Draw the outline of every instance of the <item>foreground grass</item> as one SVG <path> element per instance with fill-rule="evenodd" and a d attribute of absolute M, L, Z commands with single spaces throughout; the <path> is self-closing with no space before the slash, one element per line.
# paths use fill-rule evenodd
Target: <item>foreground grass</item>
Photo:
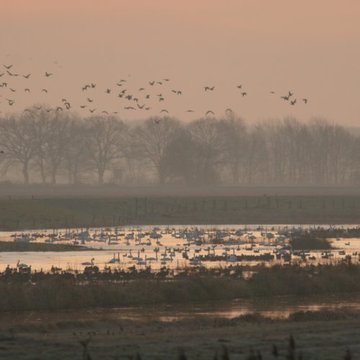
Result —
<path fill-rule="evenodd" d="M 0 311 L 77 309 L 98 307 L 107 308 L 127 306 L 155 305 L 160 304 L 181 304 L 225 300 L 230 300 L 238 298 L 255 299 L 283 295 L 308 296 L 331 294 L 360 293 L 360 266 L 342 264 L 335 266 L 311 267 L 303 268 L 296 266 L 265 268 L 260 267 L 249 281 L 237 275 L 219 276 L 210 271 L 188 273 L 187 277 L 163 278 L 158 278 L 154 275 L 137 273 L 136 276 L 108 275 L 95 275 L 90 277 L 85 274 L 81 274 L 75 277 L 70 274 L 39 274 L 19 276 L 12 275 L 2 278 L 0 282 Z"/>
<path fill-rule="evenodd" d="M 289 224 L 300 223 L 317 224 L 321 223 L 330 224 L 342 224 L 357 223 L 360 215 L 360 196 L 356 195 L 352 196 L 292 196 L 288 195 L 278 196 L 242 196 L 155 196 L 141 197 L 124 195 L 116 197 L 70 198 L 53 197 L 43 198 L 13 198 L 9 197 L 0 199 L 0 229 L 7 230 L 50 228 L 85 227 L 131 225 L 190 224 Z"/>

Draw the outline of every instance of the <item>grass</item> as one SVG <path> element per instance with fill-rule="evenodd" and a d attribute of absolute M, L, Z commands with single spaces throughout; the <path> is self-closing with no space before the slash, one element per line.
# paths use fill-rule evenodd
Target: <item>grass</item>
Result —
<path fill-rule="evenodd" d="M 87 251 L 93 249 L 83 246 L 74 245 L 66 244 L 61 244 L 39 243 L 31 243 L 33 242 L 28 243 L 24 242 L 0 241 L 0 252 L 55 252 L 78 251 Z"/>
<path fill-rule="evenodd" d="M 206 224 L 322 224 L 342 224 L 357 223 L 360 215 L 360 196 L 325 195 L 321 196 L 298 195 L 266 196 L 246 195 L 226 196 L 160 196 L 124 196 L 82 198 L 80 197 L 62 197 L 50 196 L 46 198 L 13 198 L 9 197 L 0 199 L 0 229 L 7 230 L 50 228 L 85 227 L 131 225 L 137 225 Z"/>
<path fill-rule="evenodd" d="M 282 295 L 309 296 L 331 294 L 360 293 L 360 266 L 342 264 L 337 266 L 307 267 L 292 266 L 284 267 L 276 266 L 272 268 L 260 267 L 251 279 L 247 280 L 240 277 L 222 276 L 215 276 L 213 272 L 191 273 L 186 277 L 169 279 L 165 278 L 156 278 L 156 275 L 144 277 L 138 274 L 134 278 L 128 277 L 125 281 L 121 276 L 105 279 L 98 275 L 91 277 L 84 275 L 71 276 L 67 274 L 38 274 L 18 276 L 18 275 L 2 276 L 0 283 L 0 311 L 45 310 L 75 309 L 101 307 L 105 308 L 165 304 L 175 304 L 198 303 L 211 301 L 230 300 L 238 298 L 255 299 L 267 298 Z"/>

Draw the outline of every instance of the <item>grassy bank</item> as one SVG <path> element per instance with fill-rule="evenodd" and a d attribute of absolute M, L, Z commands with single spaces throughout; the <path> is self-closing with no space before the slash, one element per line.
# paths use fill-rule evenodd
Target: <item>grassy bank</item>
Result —
<path fill-rule="evenodd" d="M 0 229 L 9 230 L 50 228 L 113 226 L 138 224 L 142 225 L 167 224 L 292 224 L 296 223 L 321 224 L 342 224 L 357 223 L 360 216 L 360 196 L 356 195 L 350 196 L 328 196 L 289 195 L 279 196 L 274 195 L 248 196 L 243 195 L 231 196 L 170 196 L 166 195 L 152 196 L 123 196 L 92 197 L 92 198 L 77 197 L 62 198 L 58 197 L 11 198 L 13 197 L 0 198 Z"/>
<path fill-rule="evenodd" d="M 0 241 L 0 252 L 55 252 L 78 251 L 93 250 L 84 246 L 73 245 L 67 244 L 61 244 L 39 243 L 28 243 L 4 241 Z"/>
<path fill-rule="evenodd" d="M 4 277 L 0 282 L 0 311 L 76 309 L 98 307 L 109 308 L 114 307 L 165 304 L 182 304 L 196 302 L 226 300 L 241 298 L 252 299 L 283 295 L 308 296 L 331 294 L 339 294 L 360 292 L 360 266 L 344 265 L 302 268 L 295 266 L 286 267 L 260 268 L 249 281 L 239 277 L 234 278 L 230 276 L 218 277 L 206 272 L 192 275 L 184 278 L 160 279 L 153 277 L 142 279 L 138 277 L 134 280 L 102 281 L 95 277 L 89 280 L 79 279 L 75 277 L 57 275 L 36 277 L 36 282 L 31 278 L 25 281 L 10 277 Z"/>

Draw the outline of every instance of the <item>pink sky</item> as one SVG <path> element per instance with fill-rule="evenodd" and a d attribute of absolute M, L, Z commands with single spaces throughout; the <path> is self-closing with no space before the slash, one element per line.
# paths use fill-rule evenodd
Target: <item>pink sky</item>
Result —
<path fill-rule="evenodd" d="M 21 77 L 6 79 L 16 92 L 0 88 L 0 109 L 4 114 L 11 110 L 20 110 L 32 103 L 39 102 L 57 105 L 63 97 L 68 98 L 77 109 L 87 96 L 80 89 L 86 82 L 97 81 L 98 87 L 92 95 L 99 110 L 118 111 L 123 118 L 137 118 L 159 113 L 162 108 L 168 109 L 171 114 L 185 120 L 202 116 L 209 108 L 220 116 L 228 106 L 249 122 L 292 115 L 306 121 L 315 115 L 345 124 L 358 126 L 360 110 L 360 0 L 226 0 L 222 1 L 200 0 L 140 0 L 136 1 L 110 0 L 62 0 L 2 0 L 0 20 L 0 64 L 12 63 L 14 72 L 33 74 L 28 82 Z M 128 112 L 122 109 L 129 104 L 103 92 L 107 88 L 118 91 L 115 83 L 122 78 L 127 78 L 129 91 L 135 94 L 138 88 L 143 86 L 154 95 L 148 105 L 152 108 L 149 112 Z M 297 104 L 291 107 L 279 98 L 289 90 L 295 91 L 296 98 L 309 97 L 309 105 Z M 172 80 L 162 87 L 149 88 L 148 81 L 168 77 Z M 249 95 L 243 99 L 236 88 L 241 83 Z M 213 93 L 204 93 L 203 88 L 207 85 L 216 85 Z M 165 96 L 165 103 L 159 103 L 155 97 L 159 92 Z M 182 89 L 183 96 L 174 96 L 170 89 Z M 13 98 L 17 101 L 13 107 L 8 106 L 5 98 Z M 43 78 L 44 71 L 54 72 L 53 78 Z M 31 87 L 32 94 L 24 94 L 23 87 Z M 196 110 L 191 116 L 184 111 L 190 108 Z M 49 88 L 49 94 L 40 93 L 43 87 Z M 87 110 L 78 109 L 79 113 L 88 114 Z M 272 89 L 276 95 L 269 94 Z"/>

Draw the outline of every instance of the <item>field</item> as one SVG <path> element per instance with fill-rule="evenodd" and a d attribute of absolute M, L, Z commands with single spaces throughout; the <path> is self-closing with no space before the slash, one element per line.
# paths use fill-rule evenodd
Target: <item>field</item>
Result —
<path fill-rule="evenodd" d="M 33 318 L 24 322 L 23 317 L 28 318 L 26 313 L 21 316 L 14 317 L 9 321 L 1 321 L 0 332 L 0 357 L 5 360 L 16 359 L 50 359 L 54 360 L 87 359 L 99 360 L 112 359 L 234 359 L 244 360 L 275 359 L 272 353 L 273 345 L 277 347 L 280 359 L 326 360 L 357 359 L 360 353 L 360 346 L 358 340 L 360 336 L 359 315 L 355 313 L 348 319 L 321 317 L 321 313 L 314 312 L 305 320 L 286 319 L 282 320 L 272 320 L 250 315 L 232 319 L 207 318 L 168 322 L 158 321 L 135 321 L 123 319 L 117 320 L 105 315 L 101 319 L 86 320 L 86 314 L 77 312 L 52 314 L 50 319 L 46 314 L 32 314 Z M 295 335 L 295 351 L 289 350 L 289 334 Z M 349 358 L 344 357 L 349 348 L 353 357 Z M 86 347 L 85 352 L 81 341 Z M 295 356 L 289 357 L 292 352 Z M 309 320 L 312 316 L 315 320 Z"/>
<path fill-rule="evenodd" d="M 227 224 L 350 224 L 359 222 L 360 214 L 360 195 L 324 195 L 320 196 L 306 195 L 276 195 L 192 196 L 161 195 L 157 196 L 125 196 L 101 197 L 95 196 L 91 198 L 77 197 L 59 197 L 55 196 L 43 197 L 0 197 L 0 230 L 38 229 L 43 228 L 94 227 L 108 226 L 136 225 Z"/>

